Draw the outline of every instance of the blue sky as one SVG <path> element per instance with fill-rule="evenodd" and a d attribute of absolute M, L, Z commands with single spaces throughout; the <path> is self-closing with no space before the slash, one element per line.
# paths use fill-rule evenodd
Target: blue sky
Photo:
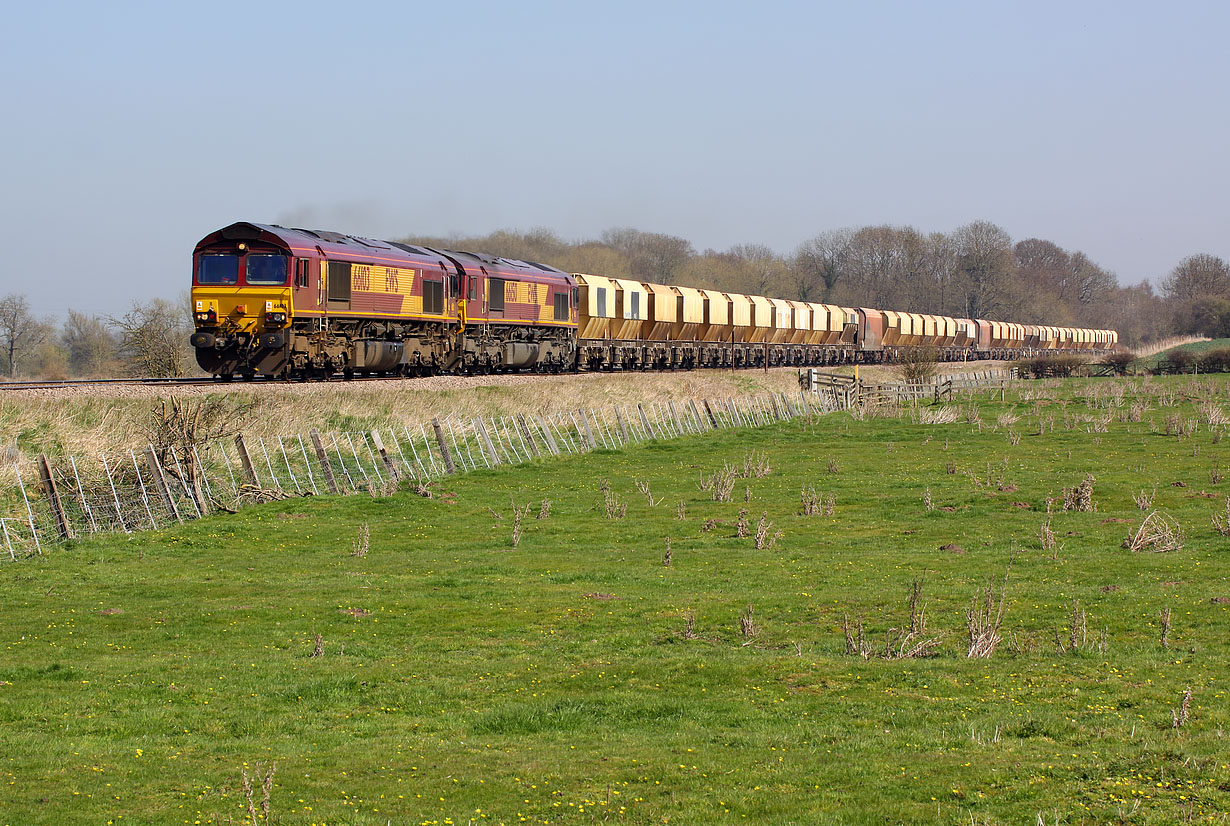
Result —
<path fill-rule="evenodd" d="M 1230 258 L 1230 107 L 1226 107 L 1230 5 L 1214 3 L 1056 2 L 673 3 L 234 3 L 50 2 L 7 8 L 0 43 L 7 114 L 0 136 L 0 219 L 10 243 L 0 267 L 0 293 L 25 292 L 39 312 L 120 312 L 134 297 L 176 296 L 187 287 L 190 251 L 200 236 L 236 220 L 288 223 L 379 237 L 548 226 L 567 238 L 591 237 L 612 226 L 630 226 L 687 237 L 700 249 L 759 241 L 785 253 L 822 230 L 886 222 L 945 232 L 974 219 L 994 220 L 1018 240 L 1036 235 L 1085 252 L 1129 283 L 1161 278 L 1182 256 L 1204 251 Z"/>

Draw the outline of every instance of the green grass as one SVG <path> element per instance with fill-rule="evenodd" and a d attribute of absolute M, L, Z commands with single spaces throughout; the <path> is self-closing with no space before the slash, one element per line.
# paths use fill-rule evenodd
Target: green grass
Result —
<path fill-rule="evenodd" d="M 1230 348 L 1230 339 L 1215 339 L 1210 341 L 1195 342 L 1178 346 L 1148 357 L 1137 362 L 1139 366 L 1150 369 L 1154 368 L 1162 361 L 1168 360 L 1171 354 L 1178 350 L 1187 351 L 1199 356 L 1212 351 Z"/>
<path fill-rule="evenodd" d="M 154 533 L 92 540 L 0 568 L 4 626 L 0 663 L 0 824 L 245 823 L 241 769 L 278 764 L 270 806 L 276 823 L 1011 823 L 1130 823 L 1221 822 L 1230 806 L 1227 690 L 1230 550 L 1209 521 L 1230 490 L 1212 471 L 1229 465 L 1226 443 L 1203 423 L 1192 437 L 1164 436 L 1168 417 L 1199 419 L 1196 402 L 1226 404 L 1230 382 L 1216 378 L 1031 385 L 1023 399 L 979 403 L 982 424 L 915 425 L 908 417 L 857 421 L 847 414 L 479 473 L 449 481 L 446 496 L 291 500 Z M 873 645 L 908 619 L 905 600 L 913 580 L 922 580 L 929 630 L 944 635 L 939 656 L 915 661 L 846 656 L 842 617 L 862 615 Z M 1004 641 L 990 661 L 964 657 L 965 613 L 973 596 L 1008 571 Z M 1141 518 L 1131 494 L 1157 485 L 1156 503 L 1185 527 L 1186 547 L 1170 554 L 1131 554 L 1119 545 Z M 733 502 L 712 502 L 696 480 L 754 450 L 767 455 L 772 473 L 736 483 Z M 1048 500 L 1094 473 L 1096 513 L 1052 513 L 1056 557 L 1037 547 Z M 768 551 L 733 535 L 741 508 L 755 527 L 763 511 L 784 536 Z M 1059 654 L 1074 599 L 1088 615 L 1089 642 L 1075 653 Z M 803 485 L 835 496 L 834 516 L 799 516 Z M 599 486 L 604 479 L 628 506 L 626 520 L 604 519 Z M 518 548 L 511 547 L 511 500 L 535 503 Z M 1176 731 L 1170 717 L 1188 686 L 1194 691 L 1189 721 Z M 739 634 L 739 616 L 750 603 L 761 633 L 750 641 Z M 367 557 L 350 555 L 361 525 L 372 528 Z M 1161 647 L 1159 611 L 1172 609 L 1171 647 Z M 652 508 L 634 485 L 641 479 L 664 501 Z M 533 519 L 544 496 L 553 502 L 546 520 Z M 694 614 L 696 639 L 683 635 L 687 613 Z M 325 656 L 311 656 L 320 633 Z M 669 536 L 673 565 L 662 564 Z"/>

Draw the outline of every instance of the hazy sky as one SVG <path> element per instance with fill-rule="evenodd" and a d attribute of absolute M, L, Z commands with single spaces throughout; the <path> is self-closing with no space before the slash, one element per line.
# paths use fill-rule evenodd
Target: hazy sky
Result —
<path fill-rule="evenodd" d="M 1230 114 L 1226 89 L 1230 76 L 1230 4 L 1212 2 L 763 2 L 482 3 L 57 2 L 7 4 L 0 32 L 5 118 L 0 130 L 0 224 L 10 244 L 0 263 L 0 293 L 25 292 L 41 313 L 121 311 L 134 297 L 177 296 L 188 284 L 191 251 L 198 238 L 236 220 L 295 224 L 379 237 L 546 226 L 572 240 L 624 225 L 685 236 L 699 249 L 759 241 L 785 253 L 822 230 L 886 222 L 945 232 L 976 218 L 998 222 L 1016 239 L 1038 236 L 1084 251 L 1127 283 L 1159 278 L 1185 255 L 1204 251 L 1230 258 Z"/>

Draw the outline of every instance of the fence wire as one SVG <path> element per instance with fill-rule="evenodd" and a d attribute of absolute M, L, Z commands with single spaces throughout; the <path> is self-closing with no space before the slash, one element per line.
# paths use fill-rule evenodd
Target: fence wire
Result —
<path fill-rule="evenodd" d="M 163 528 L 220 511 L 235 512 L 249 504 L 298 496 L 369 493 L 382 496 L 404 485 L 428 495 L 432 483 L 450 475 L 524 463 L 547 457 L 620 449 L 645 442 L 701 434 L 710 430 L 758 426 L 845 409 L 838 393 L 819 388 L 795 397 L 779 394 L 733 398 L 639 403 L 599 409 L 583 408 L 555 413 L 465 417 L 454 414 L 423 423 L 393 425 L 372 430 L 228 438 L 190 446 L 152 446 L 91 456 L 39 457 L 35 474 L 12 465 L 13 488 L 0 497 L 0 560 L 13 560 L 42 553 L 61 542 L 97 533 L 126 533 Z"/>

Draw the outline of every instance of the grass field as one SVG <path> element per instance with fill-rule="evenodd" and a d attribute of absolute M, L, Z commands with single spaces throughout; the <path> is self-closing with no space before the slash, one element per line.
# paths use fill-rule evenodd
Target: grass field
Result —
<path fill-rule="evenodd" d="M 1183 350 L 1194 354 L 1198 357 L 1208 352 L 1230 348 L 1230 339 L 1214 339 L 1181 345 L 1140 360 L 1139 366 L 1149 369 L 1156 367 L 1162 361 L 1167 360 L 1172 353 L 1177 350 Z"/>
<path fill-rule="evenodd" d="M 100 538 L 2 568 L 4 632 L 0 661 L 0 824 L 245 823 L 285 824 L 652 823 L 853 823 L 1028 824 L 1225 822 L 1230 805 L 1227 681 L 1230 665 L 1230 539 L 1216 534 L 1210 516 L 1228 508 L 1225 377 L 1029 384 L 1019 395 L 876 417 L 844 414 L 471 474 L 435 490 L 435 497 L 293 499 L 150 534 Z M 1181 550 L 1135 553 L 1120 546 L 1147 514 L 1132 499 L 1146 495 L 1184 531 Z M 967 612 L 990 589 L 1001 642 L 989 659 L 968 659 Z M 727 464 L 769 473 L 740 475 L 723 503 L 697 484 Z M 1093 512 L 1063 511 L 1064 494 L 1091 475 Z M 869 657 L 847 653 L 844 618 L 865 624 Z M 935 641 L 932 657 L 885 659 L 886 638 L 898 650 Z M 833 506 L 832 514 L 802 515 L 802 488 Z M 926 627 L 911 626 L 908 594 L 917 580 Z M 515 548 L 513 504 L 529 507 Z M 274 763 L 265 818 L 261 783 Z M 741 510 L 750 536 L 737 537 Z M 1042 549 L 1044 524 L 1056 541 Z"/>

